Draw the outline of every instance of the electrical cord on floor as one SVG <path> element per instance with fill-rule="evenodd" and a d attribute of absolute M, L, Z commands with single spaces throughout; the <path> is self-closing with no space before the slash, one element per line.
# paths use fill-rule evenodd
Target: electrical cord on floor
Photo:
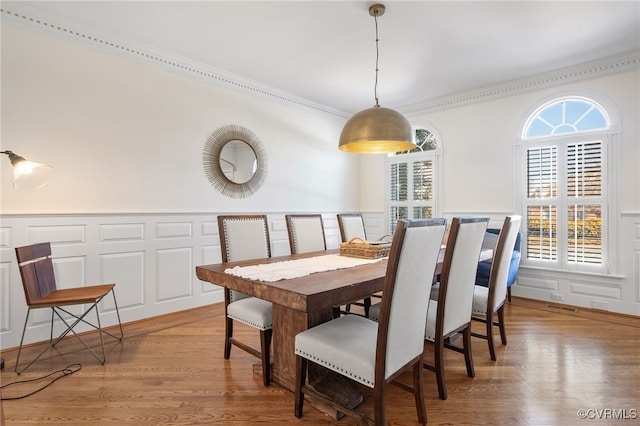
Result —
<path fill-rule="evenodd" d="M 53 372 L 41 377 L 13 382 L 2 386 L 0 386 L 0 391 L 10 386 L 38 381 L 54 375 L 58 373 L 62 373 L 63 374 L 53 379 L 49 382 L 43 386 L 27 394 L 19 396 L 6 398 L 4 397 L 0 397 L 0 400 L 4 401 L 22 399 L 41 391 L 60 379 L 70 375 L 78 371 L 82 368 L 82 364 L 78 363 L 74 363 L 62 369 Z"/>

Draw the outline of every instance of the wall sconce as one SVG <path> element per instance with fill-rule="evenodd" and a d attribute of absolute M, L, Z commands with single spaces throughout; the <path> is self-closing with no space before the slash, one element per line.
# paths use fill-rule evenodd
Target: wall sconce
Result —
<path fill-rule="evenodd" d="M 54 171 L 53 167 L 46 165 L 26 160 L 25 158 L 15 154 L 11 151 L 1 151 L 0 154 L 7 154 L 14 169 L 13 187 L 17 190 L 23 190 L 36 189 L 44 186 L 47 182 L 49 177 Z"/>

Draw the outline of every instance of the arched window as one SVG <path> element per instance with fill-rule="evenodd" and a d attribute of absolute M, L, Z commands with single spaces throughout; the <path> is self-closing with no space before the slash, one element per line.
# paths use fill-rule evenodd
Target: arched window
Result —
<path fill-rule="evenodd" d="M 562 269 L 603 271 L 606 267 L 606 251 L 608 211 L 607 164 L 609 117 L 604 109 L 591 99 L 580 97 L 563 97 L 541 105 L 528 119 L 522 131 L 522 153 L 524 188 L 522 208 L 523 214 L 527 219 L 524 258 L 525 263 Z"/>
<path fill-rule="evenodd" d="M 441 149 L 439 139 L 435 133 L 424 128 L 420 127 L 415 129 L 417 146 L 413 150 L 391 154 L 388 159 L 388 178 L 387 192 L 389 228 L 392 235 L 398 219 L 428 218 L 435 217 L 439 214 L 439 161 Z"/>

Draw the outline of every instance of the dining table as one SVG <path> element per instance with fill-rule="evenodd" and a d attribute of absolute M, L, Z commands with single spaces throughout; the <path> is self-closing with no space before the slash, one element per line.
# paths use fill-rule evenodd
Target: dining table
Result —
<path fill-rule="evenodd" d="M 293 392 L 295 388 L 295 335 L 312 327 L 333 319 L 335 307 L 359 300 L 383 290 L 388 258 L 372 260 L 361 265 L 317 272 L 302 276 L 268 281 L 234 274 L 234 270 L 259 265 L 270 264 L 307 259 L 320 259 L 324 256 L 339 256 L 339 249 L 233 262 L 196 266 L 196 275 L 200 280 L 221 286 L 272 302 L 273 306 L 272 366 L 271 381 Z M 322 369 L 308 371 L 309 383 L 313 384 L 322 391 L 342 399 L 345 404 L 355 407 L 362 401 L 362 395 L 342 379 Z M 442 269 L 445 249 L 443 245 L 440 251 L 435 273 L 439 274 Z M 491 258 L 493 250 L 482 250 L 479 261 Z M 255 364 L 253 373 L 262 374 L 261 364 Z M 431 285 L 432 277 L 425 278 L 425 285 Z M 321 407 L 316 407 L 336 417 L 339 414 L 326 411 Z"/>

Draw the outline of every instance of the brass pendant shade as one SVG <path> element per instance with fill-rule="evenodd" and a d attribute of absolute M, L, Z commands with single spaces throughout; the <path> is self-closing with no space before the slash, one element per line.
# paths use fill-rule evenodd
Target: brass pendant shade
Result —
<path fill-rule="evenodd" d="M 375 106 L 357 113 L 347 121 L 341 133 L 339 144 L 339 149 L 346 152 L 363 153 L 388 153 L 412 150 L 415 146 L 415 134 L 409 121 L 400 113 L 388 108 L 379 107 L 377 90 L 378 80 L 378 33 L 377 18 L 385 13 L 385 6 L 381 4 L 374 4 L 369 7 L 369 14 L 375 18 L 376 40 L 376 58 L 374 94 L 375 98 Z"/>
<path fill-rule="evenodd" d="M 347 121 L 341 133 L 339 144 L 339 149 L 346 152 L 365 153 L 383 153 L 405 151 L 415 148 L 414 133 L 412 126 L 403 115 L 392 109 L 376 106 L 357 113 Z"/>

